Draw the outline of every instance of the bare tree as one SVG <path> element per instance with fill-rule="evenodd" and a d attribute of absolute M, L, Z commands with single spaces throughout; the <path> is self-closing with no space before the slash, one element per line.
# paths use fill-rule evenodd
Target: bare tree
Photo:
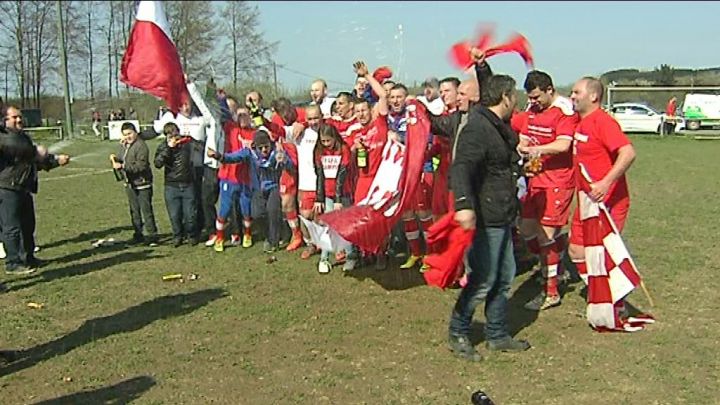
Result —
<path fill-rule="evenodd" d="M 3 47 L 6 52 L 6 58 L 11 58 L 14 62 L 12 66 L 17 78 L 17 89 L 21 107 L 25 107 L 27 100 L 26 84 L 27 80 L 26 71 L 26 58 L 24 42 L 25 38 L 25 31 L 26 11 L 21 0 L 0 2 L 0 26 L 4 34 L 2 38 L 7 38 L 7 42 Z M 14 54 L 14 57 L 9 56 Z"/>
<path fill-rule="evenodd" d="M 214 8 L 206 2 L 174 1 L 167 1 L 165 10 L 170 24 L 171 35 L 179 54 L 185 72 L 191 75 L 208 74 L 212 71 L 211 66 L 217 62 L 214 53 L 218 40 L 215 29 L 217 25 Z"/>
<path fill-rule="evenodd" d="M 249 78 L 269 75 L 272 64 L 272 56 L 277 47 L 277 42 L 270 43 L 263 38 L 263 34 L 259 30 L 259 11 L 257 6 L 250 5 L 247 1 L 232 1 L 226 3 L 223 12 L 228 32 L 229 46 L 232 59 L 232 74 L 233 90 L 237 91 L 240 74 L 245 78 Z"/>

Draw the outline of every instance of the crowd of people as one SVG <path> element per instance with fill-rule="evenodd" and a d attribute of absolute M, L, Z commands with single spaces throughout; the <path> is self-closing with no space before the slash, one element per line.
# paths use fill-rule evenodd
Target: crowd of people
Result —
<path fill-rule="evenodd" d="M 262 95 L 254 90 L 239 98 L 216 88 L 205 98 L 193 81 L 187 80 L 188 97 L 176 115 L 163 110 L 150 134 L 139 134 L 132 122 L 123 123 L 120 149 L 112 158 L 112 166 L 124 181 L 136 244 L 159 244 L 153 204 L 153 165 L 164 172 L 164 198 L 172 227 L 172 245 L 203 244 L 219 253 L 229 244 L 250 248 L 264 234 L 264 252 L 300 250 L 301 261 L 318 255 L 317 270 L 325 275 L 337 264 L 349 272 L 364 263 L 373 263 L 378 271 L 387 269 L 388 252 L 404 245 L 408 254 L 399 269 L 424 271 L 423 257 L 433 248 L 422 240 L 434 221 L 449 213 L 462 228 L 476 230 L 458 281 L 462 288 L 449 320 L 449 347 L 457 356 L 474 361 L 482 359 L 468 337 L 476 306 L 485 301 L 485 333 L 488 350 L 521 351 L 531 347 L 528 342 L 510 337 L 506 321 L 508 296 L 516 270 L 516 252 L 520 246 L 539 259 L 543 292 L 525 305 L 528 310 L 540 311 L 562 304 L 558 287 L 567 273 L 560 265 L 562 255 L 567 253 L 581 276 L 585 276 L 582 221 L 576 208 L 568 236 L 566 230 L 576 192 L 581 189 L 596 201 L 604 201 L 620 230 L 628 214 L 629 200 L 625 173 L 635 157 L 633 147 L 616 122 L 600 108 L 604 91 L 600 81 L 589 76 L 576 81 L 569 98 L 558 94 L 548 73 L 530 70 L 523 84 L 528 100 L 526 108 L 518 109 L 515 79 L 492 72 L 482 51 L 472 48 L 473 76 L 465 81 L 455 77 L 425 80 L 423 95 L 412 96 L 405 85 L 394 82 L 389 68 L 379 68 L 372 73 L 362 61 L 352 65 L 357 78 L 353 89 L 330 98 L 325 81 L 316 79 L 310 87 L 311 104 L 300 109 L 283 97 L 272 101 L 267 115 Z M 409 135 L 410 111 L 426 114 L 431 124 L 425 140 L 425 163 L 419 176 L 417 191 L 393 231 L 378 251 L 368 252 L 353 246 L 335 252 L 319 248 L 301 219 L 314 222 L 323 214 L 359 203 L 368 195 L 381 161 L 384 146 L 389 142 L 405 144 Z M 32 267 L 32 233 L 21 200 L 37 190 L 36 169 L 67 163 L 67 157 L 49 155 L 39 147 L 22 152 L 27 171 L 21 191 L 5 175 L 8 162 L 18 160 L 3 144 L 0 177 L 0 223 L 7 252 L 7 272 L 15 272 L 19 266 Z M 159 134 L 163 138 L 153 154 L 144 140 Z M 11 113 L 5 114 L 6 139 L 13 139 Z M 595 180 L 589 184 L 577 180 L 580 166 Z M 258 230 L 258 218 L 266 218 Z M 621 301 L 614 310 L 623 311 Z"/>

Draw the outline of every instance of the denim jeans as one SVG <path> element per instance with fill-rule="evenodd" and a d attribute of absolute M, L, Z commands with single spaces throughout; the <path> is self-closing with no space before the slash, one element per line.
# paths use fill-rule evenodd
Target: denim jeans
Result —
<path fill-rule="evenodd" d="M 196 234 L 196 210 L 194 190 L 193 184 L 174 184 L 165 186 L 164 192 L 166 205 L 173 232 L 173 236 L 175 240 L 180 240 L 186 237 L 194 237 Z"/>
<path fill-rule="evenodd" d="M 267 240 L 271 245 L 275 247 L 279 244 L 280 232 L 282 221 L 281 199 L 278 189 L 276 188 L 269 190 L 259 191 L 256 200 L 261 204 L 267 218 L 267 224 L 268 228 L 267 233 Z"/>
<path fill-rule="evenodd" d="M 486 341 L 495 341 L 503 339 L 509 336 L 507 329 L 506 318 L 508 299 L 512 282 L 515 276 L 516 268 L 513 251 L 511 226 L 501 227 L 478 227 L 468 257 L 469 265 L 471 269 L 468 276 L 468 284 L 461 292 L 452 312 L 449 327 L 449 334 L 455 336 L 468 336 L 472 319 L 476 308 L 481 302 L 485 301 L 485 314 L 486 318 L 485 331 Z"/>
<path fill-rule="evenodd" d="M 18 191 L 0 188 L 0 227 L 2 230 L 2 239 L 7 256 L 5 260 L 6 268 L 13 269 L 23 264 L 27 264 L 34 259 L 34 245 L 35 218 L 34 203 L 31 193 L 24 191 Z"/>
<path fill-rule="evenodd" d="M 127 185 L 126 190 L 128 198 L 131 219 L 134 230 L 134 238 L 138 239 L 143 236 L 143 224 L 147 235 L 151 238 L 157 238 L 157 230 L 152 203 L 152 198 L 153 192 L 152 187 L 144 189 L 137 190 Z"/>
<path fill-rule="evenodd" d="M 199 187 L 196 180 L 195 185 L 201 189 L 201 203 L 195 208 L 202 212 L 202 216 L 196 216 L 196 226 L 201 233 L 214 234 L 216 225 L 216 210 L 215 206 L 219 195 L 219 182 L 217 177 L 218 169 L 214 169 L 204 165 Z"/>

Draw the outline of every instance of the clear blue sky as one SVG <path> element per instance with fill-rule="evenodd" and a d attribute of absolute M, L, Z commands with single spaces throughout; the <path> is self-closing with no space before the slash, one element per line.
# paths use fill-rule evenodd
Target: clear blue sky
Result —
<path fill-rule="evenodd" d="M 405 2 L 401 1 L 383 2 L 301 2 L 271 1 L 257 2 L 260 12 L 261 28 L 268 39 L 280 41 L 276 61 L 287 68 L 312 76 L 326 78 L 332 93 L 347 88 L 334 82 L 353 83 L 352 61 L 363 58 L 371 68 L 389 64 L 406 82 L 421 81 L 428 76 L 461 75 L 448 63 L 446 54 L 452 44 L 464 38 L 472 37 L 478 22 L 492 22 L 496 24 L 496 40 L 503 40 L 514 31 L 524 34 L 532 45 L 536 68 L 549 72 L 557 85 L 566 85 L 585 75 L 597 75 L 609 70 L 624 68 L 652 69 L 664 63 L 683 68 L 702 68 L 720 66 L 720 2 Z M 522 83 L 526 70 L 521 59 L 515 54 L 497 56 L 489 60 L 495 71 L 510 74 Z M 309 87 L 312 78 L 284 69 L 278 69 L 279 80 L 291 89 Z"/>

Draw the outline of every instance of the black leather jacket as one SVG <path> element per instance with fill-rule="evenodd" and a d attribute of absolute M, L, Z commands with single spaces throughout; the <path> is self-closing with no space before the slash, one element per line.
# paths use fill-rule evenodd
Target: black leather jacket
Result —
<path fill-rule="evenodd" d="M 57 162 L 54 155 L 48 154 L 44 160 L 40 161 L 37 160 L 37 150 L 31 138 L 23 131 L 4 130 L 6 128 L 0 128 L 0 188 L 37 193 L 38 189 L 38 178 L 37 173 L 38 169 L 49 170 L 58 166 Z"/>
<path fill-rule="evenodd" d="M 171 149 L 166 142 L 161 142 L 156 151 L 154 162 L 156 168 L 160 169 L 164 167 L 165 185 L 185 185 L 193 183 L 193 173 L 194 173 L 192 161 L 193 146 L 189 139 L 183 139 L 183 143 Z"/>
<path fill-rule="evenodd" d="M 451 181 L 455 199 L 454 205 L 456 210 L 471 209 L 475 211 L 479 226 L 492 227 L 505 226 L 511 224 L 516 216 L 518 205 L 516 185 L 520 169 L 518 164 L 519 156 L 516 150 L 519 138 L 510 127 L 490 110 L 480 104 L 471 109 L 468 122 L 458 136 L 456 154 L 451 169 Z"/>

